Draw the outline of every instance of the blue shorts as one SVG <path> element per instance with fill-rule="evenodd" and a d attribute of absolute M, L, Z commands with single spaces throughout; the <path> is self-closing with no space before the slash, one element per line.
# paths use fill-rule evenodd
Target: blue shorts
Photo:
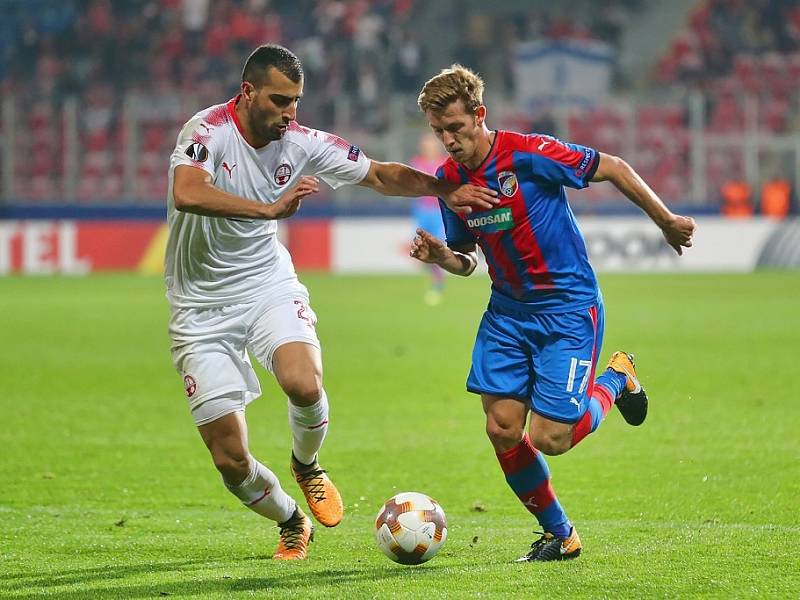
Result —
<path fill-rule="evenodd" d="M 425 230 L 441 240 L 445 240 L 445 230 L 440 209 L 436 206 L 431 207 L 419 206 L 415 206 L 413 212 L 414 219 L 417 227 Z"/>
<path fill-rule="evenodd" d="M 520 312 L 493 303 L 489 304 L 479 327 L 472 357 L 472 366 L 467 382 L 468 391 L 518 399 L 528 404 L 531 410 L 550 420 L 572 424 L 579 420 L 587 410 L 595 375 L 596 362 L 602 345 L 604 326 L 604 310 L 601 300 L 597 305 L 576 312 L 535 314 Z"/>

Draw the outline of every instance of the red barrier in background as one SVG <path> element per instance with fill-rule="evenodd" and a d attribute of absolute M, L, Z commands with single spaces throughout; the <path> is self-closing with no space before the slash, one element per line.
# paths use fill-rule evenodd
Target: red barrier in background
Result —
<path fill-rule="evenodd" d="M 295 268 L 303 270 L 310 270 L 329 271 L 331 267 L 331 220 L 312 219 L 314 220 L 300 220 L 288 223 L 288 249 L 292 257 Z"/>
<path fill-rule="evenodd" d="M 163 261 L 163 251 L 158 255 L 162 228 L 164 223 L 156 221 L 64 221 L 33 220 L 29 221 L 0 221 L 0 274 L 14 273 L 33 274 L 82 274 L 94 271 L 119 270 L 152 270 L 151 262 L 158 263 L 159 258 Z"/>
<path fill-rule="evenodd" d="M 99 271 L 137 271 L 149 273 L 161 273 L 167 237 L 166 225 L 160 221 L 8 220 L 0 222 L 0 275 L 13 273 L 28 274 L 67 274 L 76 275 Z M 301 220 L 286 224 L 287 243 L 296 267 L 300 269 L 329 271 L 331 266 L 331 222 L 327 220 Z"/>

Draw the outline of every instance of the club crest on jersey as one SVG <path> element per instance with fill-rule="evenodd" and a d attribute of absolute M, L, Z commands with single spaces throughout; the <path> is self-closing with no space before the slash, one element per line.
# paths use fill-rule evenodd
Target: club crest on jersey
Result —
<path fill-rule="evenodd" d="M 207 148 L 203 144 L 198 142 L 194 142 L 186 148 L 185 154 L 194 161 L 201 163 L 205 162 L 208 158 L 209 154 Z"/>
<path fill-rule="evenodd" d="M 360 149 L 356 146 L 351 145 L 349 149 L 348 156 L 348 160 L 355 162 L 357 162 L 360 154 Z"/>
<path fill-rule="evenodd" d="M 195 379 L 190 375 L 185 375 L 183 379 L 184 381 L 184 385 L 187 397 L 191 398 L 195 394 L 197 389 L 197 385 Z"/>
<path fill-rule="evenodd" d="M 516 193 L 518 186 L 516 175 L 510 171 L 503 171 L 498 174 L 498 182 L 501 191 L 506 197 L 511 197 Z"/>
<path fill-rule="evenodd" d="M 291 178 L 292 174 L 292 170 L 291 166 L 287 163 L 283 163 L 276 168 L 274 175 L 274 179 L 277 185 L 281 186 L 286 185 Z"/>

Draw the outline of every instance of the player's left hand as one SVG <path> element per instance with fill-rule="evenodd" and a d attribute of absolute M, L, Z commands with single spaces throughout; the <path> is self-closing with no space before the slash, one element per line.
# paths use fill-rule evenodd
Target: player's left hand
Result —
<path fill-rule="evenodd" d="M 664 236 L 668 244 L 676 251 L 679 256 L 682 255 L 682 247 L 690 248 L 693 244 L 692 237 L 697 225 L 693 218 L 679 215 L 674 215 L 669 221 L 661 227 Z"/>
<path fill-rule="evenodd" d="M 410 256 L 425 263 L 432 263 L 436 264 L 445 259 L 448 249 L 444 242 L 423 229 L 419 227 L 416 231 L 416 235 L 412 241 L 411 247 Z"/>
<path fill-rule="evenodd" d="M 497 192 L 488 188 L 481 187 L 470 184 L 462 184 L 451 191 L 442 195 L 442 199 L 451 210 L 467 214 L 471 213 L 473 208 L 486 209 L 490 209 L 500 202 L 497 196 Z"/>

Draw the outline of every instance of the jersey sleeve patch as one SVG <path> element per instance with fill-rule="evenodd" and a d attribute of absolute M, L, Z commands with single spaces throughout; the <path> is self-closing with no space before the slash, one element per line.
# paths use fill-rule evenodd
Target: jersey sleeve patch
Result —
<path fill-rule="evenodd" d="M 526 144 L 534 174 L 550 183 L 581 189 L 587 187 L 597 168 L 599 154 L 595 149 L 577 144 L 566 142 L 550 136 L 538 135 L 528 136 Z"/>
<path fill-rule="evenodd" d="M 209 152 L 207 148 L 203 143 L 195 141 L 186 148 L 185 153 L 193 162 L 204 163 L 209 159 Z"/>

